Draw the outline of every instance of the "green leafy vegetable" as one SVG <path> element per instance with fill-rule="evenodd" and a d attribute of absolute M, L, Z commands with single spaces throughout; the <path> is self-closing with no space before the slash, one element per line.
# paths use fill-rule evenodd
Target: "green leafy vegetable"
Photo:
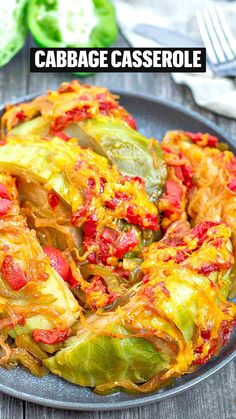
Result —
<path fill-rule="evenodd" d="M 147 138 L 127 125 L 124 121 L 107 117 L 103 117 L 95 119 L 85 120 L 78 125 L 86 134 L 85 136 L 78 131 L 76 133 L 76 125 L 70 127 L 65 131 L 71 135 L 76 134 L 83 146 L 84 145 L 92 147 L 96 152 L 105 156 L 114 164 L 116 165 L 121 173 L 126 176 L 140 176 L 145 182 L 147 192 L 155 201 L 162 192 L 166 177 L 166 169 L 161 149 L 159 143 L 155 140 Z"/>
<path fill-rule="evenodd" d="M 230 231 L 226 226 L 214 227 L 215 235 L 222 238 L 222 247 L 216 247 L 211 232 L 202 245 L 189 251 L 189 256 L 179 264 L 172 259 L 166 262 L 166 255 L 180 251 L 165 243 L 165 239 L 160 243 L 153 243 L 144 255 L 144 261 L 141 268 L 146 277 L 140 286 L 125 305 L 120 306 L 115 310 L 103 315 L 91 315 L 86 318 L 86 323 L 78 324 L 76 329 L 77 335 L 67 340 L 63 348 L 52 357 L 45 360 L 45 365 L 53 372 L 74 383 L 85 386 L 97 387 L 97 391 L 113 388 L 119 385 L 130 389 L 130 383 L 143 383 L 151 379 L 153 387 L 147 386 L 147 391 L 154 389 L 161 373 L 167 379 L 188 371 L 193 362 L 201 356 L 201 351 L 194 352 L 198 346 L 197 339 L 200 334 L 200 345 L 206 345 L 206 354 L 213 343 L 215 344 L 215 329 L 219 332 L 224 314 L 230 312 L 230 303 L 218 297 L 220 292 L 226 295 L 230 280 L 231 269 L 227 269 L 232 259 L 232 250 L 229 239 Z M 210 274 L 200 273 L 213 261 L 220 261 L 218 266 Z M 191 232 L 185 238 L 187 243 L 191 237 Z M 204 332 L 202 340 L 200 331 Z"/>
<path fill-rule="evenodd" d="M 25 9 L 27 0 L 13 0 L 9 2 L 2 0 L 0 3 L 0 67 L 8 63 L 24 45 L 26 35 L 27 31 L 27 27 L 25 19 Z"/>
<path fill-rule="evenodd" d="M 133 382 L 140 383 L 145 382 L 159 372 L 165 369 L 168 365 L 167 358 L 157 351 L 153 344 L 142 338 L 129 338 L 129 333 L 123 326 L 114 325 L 112 331 L 119 334 L 128 336 L 122 339 L 93 334 L 85 331 L 79 338 L 73 337 L 68 340 L 65 348 L 60 351 L 54 356 L 44 361 L 45 365 L 54 373 L 60 375 L 67 380 L 79 385 L 94 387 L 101 384 L 129 379 Z"/>
<path fill-rule="evenodd" d="M 28 8 L 28 23 L 32 34 L 37 44 L 42 47 L 88 47 L 92 48 L 101 47 L 106 47 L 112 44 L 115 40 L 117 36 L 117 25 L 116 25 L 114 8 L 112 4 L 109 0 L 73 0 L 69 1 L 59 0 L 30 0 Z"/>

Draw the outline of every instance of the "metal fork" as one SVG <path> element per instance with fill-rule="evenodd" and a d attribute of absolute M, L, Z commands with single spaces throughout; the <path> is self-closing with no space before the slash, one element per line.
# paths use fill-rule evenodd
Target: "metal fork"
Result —
<path fill-rule="evenodd" d="M 225 17 L 221 6 L 217 4 L 212 4 L 202 11 L 197 12 L 197 19 L 200 32 L 207 51 L 208 56 L 213 71 L 220 75 L 236 76 L 236 40 L 229 26 Z"/>

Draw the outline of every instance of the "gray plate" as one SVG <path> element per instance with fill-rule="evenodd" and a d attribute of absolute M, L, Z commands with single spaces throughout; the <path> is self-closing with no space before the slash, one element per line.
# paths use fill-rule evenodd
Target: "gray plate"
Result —
<path fill-rule="evenodd" d="M 236 355 L 236 330 L 230 340 L 218 356 L 214 358 L 207 364 L 201 367 L 194 373 L 180 377 L 172 386 L 161 390 L 149 395 L 133 395 L 120 392 L 107 396 L 99 396 L 93 393 L 91 389 L 73 385 L 55 376 L 51 375 L 41 379 L 35 378 L 27 372 L 19 368 L 9 371 L 2 369 L 0 371 L 0 391 L 24 400 L 52 407 L 77 410 L 88 410 L 92 411 L 103 410 L 115 410 L 133 407 L 156 402 L 178 394 L 183 391 L 202 381 L 216 372 L 232 360 Z M 145 135 L 161 139 L 164 134 L 167 130 L 177 129 L 181 129 L 189 131 L 206 131 L 218 136 L 221 140 L 230 144 L 232 149 L 234 149 L 234 141 L 225 136 L 224 132 L 211 122 L 197 114 L 186 110 L 179 106 L 173 105 L 165 101 L 149 96 L 139 95 L 120 92 L 121 102 L 134 116 L 137 120 L 139 128 Z M 26 101 L 33 97 L 22 97 L 18 101 Z"/>

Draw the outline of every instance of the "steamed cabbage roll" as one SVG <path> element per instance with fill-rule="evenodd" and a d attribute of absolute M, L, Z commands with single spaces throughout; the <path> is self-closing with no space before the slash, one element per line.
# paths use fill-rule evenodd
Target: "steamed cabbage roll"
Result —
<path fill-rule="evenodd" d="M 235 306 L 226 300 L 230 283 L 230 274 L 233 261 L 230 228 L 223 223 L 203 222 L 190 231 L 188 225 L 180 224 L 171 227 L 164 239 L 152 245 L 143 252 L 144 261 L 141 266 L 144 276 L 139 288 L 129 302 L 113 311 L 86 317 L 83 322 L 77 325 L 77 334 L 66 341 L 63 348 L 52 357 L 45 360 L 45 365 L 54 373 L 78 385 L 95 387 L 95 391 L 103 393 L 118 387 L 140 392 L 149 392 L 172 379 L 193 369 L 198 365 L 205 363 L 218 352 L 228 339 L 236 318 Z"/>

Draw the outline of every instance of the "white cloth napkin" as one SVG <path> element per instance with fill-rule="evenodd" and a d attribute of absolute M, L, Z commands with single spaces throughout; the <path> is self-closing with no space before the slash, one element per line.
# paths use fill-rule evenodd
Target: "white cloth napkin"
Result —
<path fill-rule="evenodd" d="M 147 23 L 165 27 L 170 29 L 179 31 L 186 35 L 195 39 L 200 39 L 200 35 L 196 19 L 196 14 L 197 10 L 201 10 L 209 4 L 211 0 L 114 0 L 116 8 L 117 16 L 119 25 L 124 35 L 133 47 L 156 47 L 160 46 L 152 40 L 136 34 L 132 30 L 135 25 L 141 23 Z M 236 84 L 234 79 L 223 77 L 217 77 L 209 70 L 205 73 L 172 73 L 173 80 L 179 84 L 186 84 L 191 90 L 197 104 L 221 115 L 236 118 Z M 236 30 L 235 26 L 236 18 L 236 1 L 231 2 L 220 2 L 229 24 L 236 38 Z"/>

